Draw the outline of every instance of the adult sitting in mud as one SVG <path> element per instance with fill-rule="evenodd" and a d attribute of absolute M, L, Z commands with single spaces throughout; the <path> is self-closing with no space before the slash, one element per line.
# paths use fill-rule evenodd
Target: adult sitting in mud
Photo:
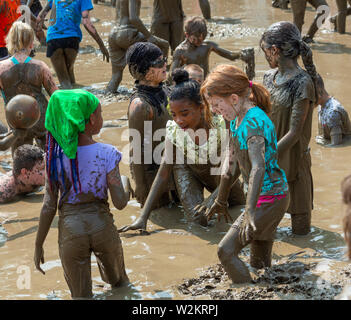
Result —
<path fill-rule="evenodd" d="M 46 141 L 45 116 L 48 102 L 42 90 L 44 88 L 50 97 L 54 91 L 58 89 L 48 66 L 44 62 L 28 57 L 34 46 L 34 31 L 28 24 L 20 22 L 15 22 L 12 26 L 6 38 L 7 46 L 13 57 L 0 62 L 0 88 L 6 105 L 15 95 L 22 94 L 31 96 L 36 99 L 39 106 L 41 115 L 39 121 L 31 128 L 27 130 L 27 134 L 21 139 L 18 139 L 12 146 L 13 152 L 19 145 L 26 144 L 32 144 L 34 138 L 38 146 L 44 149 Z"/>
<path fill-rule="evenodd" d="M 319 74 L 316 81 L 318 96 L 318 128 L 319 134 L 316 138 L 317 143 L 319 143 L 321 137 L 322 138 L 323 144 L 327 146 L 333 146 L 342 144 L 346 137 L 351 135 L 351 124 L 349 116 L 345 109 L 338 100 L 333 97 L 326 91 L 323 79 Z"/>
<path fill-rule="evenodd" d="M 18 200 L 18 196 L 24 195 L 36 191 L 40 186 L 44 186 L 45 182 L 45 172 L 44 151 L 36 146 L 26 144 L 20 146 L 15 150 L 13 158 L 13 170 L 5 174 L 0 174 L 0 203 L 6 203 L 11 201 Z"/>
<path fill-rule="evenodd" d="M 140 14 L 141 0 L 119 0 L 116 9 L 117 14 L 116 15 L 119 19 L 116 26 L 112 28 L 108 38 L 109 44 L 110 57 L 112 66 L 112 77 L 107 87 L 107 91 L 114 93 L 117 91 L 123 75 L 123 71 L 126 65 L 126 53 L 128 48 L 135 43 L 147 41 L 155 44 L 163 51 L 166 57 L 168 56 L 169 45 L 167 41 L 152 35 L 147 29 L 139 17 Z"/>
<path fill-rule="evenodd" d="M 204 69 L 204 77 L 206 77 L 209 71 L 209 57 L 212 51 L 220 56 L 233 61 L 239 59 L 240 59 L 249 64 L 251 69 L 248 75 L 251 80 L 254 76 L 254 50 L 243 50 L 240 52 L 233 52 L 219 47 L 218 44 L 212 41 L 205 41 L 207 34 L 207 28 L 206 21 L 200 17 L 192 17 L 187 20 L 185 24 L 185 35 L 186 39 L 175 49 L 173 56 L 173 60 L 171 69 L 174 70 L 184 65 L 193 64 L 197 64 Z"/>
<path fill-rule="evenodd" d="M 305 235 L 310 232 L 311 222 L 311 215 L 313 207 L 313 182 L 311 170 L 311 158 L 309 145 L 311 137 L 312 123 L 312 115 L 316 100 L 315 82 L 317 75 L 316 69 L 313 63 L 311 48 L 301 39 L 300 30 L 291 22 L 277 22 L 269 27 L 264 33 L 260 41 L 260 45 L 265 54 L 266 59 L 272 69 L 266 72 L 263 79 L 263 84 L 271 94 L 272 112 L 271 118 L 276 130 L 278 142 L 278 159 L 279 165 L 285 172 L 288 180 L 291 199 L 288 211 L 291 215 L 292 232 L 297 235 Z M 307 72 L 299 66 L 297 60 L 301 56 Z"/>
<path fill-rule="evenodd" d="M 227 145 L 227 133 L 225 121 L 222 116 L 212 116 L 208 104 L 204 104 L 200 95 L 200 86 L 196 80 L 189 80 L 189 75 L 185 70 L 177 69 L 172 74 L 173 81 L 177 84 L 172 89 L 170 96 L 170 109 L 173 119 L 167 122 L 165 148 L 161 164 L 140 217 L 131 225 L 120 228 L 120 232 L 131 230 L 146 230 L 147 221 L 155 203 L 162 194 L 172 176 L 173 175 L 181 205 L 187 215 L 193 216 L 198 211 L 198 215 L 195 220 L 203 226 L 207 226 L 207 221 L 202 213 L 208 208 L 212 206 L 213 202 L 217 195 L 220 175 L 216 168 L 219 172 L 220 159 L 216 158 L 224 153 Z M 245 198 L 241 183 L 239 181 L 229 187 L 229 204 L 232 206 L 245 204 Z M 204 201 L 204 189 L 212 194 Z"/>
<path fill-rule="evenodd" d="M 39 226 L 36 238 L 34 260 L 36 268 L 45 275 L 39 263 L 44 263 L 44 254 L 43 245 L 49 230 L 57 209 L 59 213 L 58 232 L 59 236 L 59 253 L 63 268 L 65 278 L 70 290 L 72 298 L 92 298 L 91 259 L 91 253 L 95 254 L 102 279 L 114 287 L 119 287 L 129 282 L 125 269 L 122 245 L 108 203 L 108 190 L 111 194 L 112 203 L 120 211 L 126 206 L 130 196 L 129 181 L 127 177 L 121 178 L 119 171 L 119 165 L 122 155 L 114 146 L 96 142 L 92 137 L 100 132 L 103 121 L 101 113 L 101 103 L 92 93 L 78 89 L 56 91 L 50 100 L 46 120 L 46 125 L 48 132 L 48 140 L 46 154 L 45 194 L 39 222 Z"/>
<path fill-rule="evenodd" d="M 320 27 L 319 23 L 320 19 L 323 24 L 326 19 L 327 15 L 325 15 L 325 11 L 328 7 L 326 0 L 291 0 L 291 7 L 293 14 L 293 19 L 294 23 L 302 34 L 302 27 L 304 23 L 305 12 L 307 3 L 309 3 L 317 10 L 319 10 L 314 18 L 313 22 L 310 27 L 303 39 L 307 43 L 312 43 L 314 37 L 316 33 Z"/>
<path fill-rule="evenodd" d="M 168 103 L 167 90 L 163 83 L 167 76 L 166 69 L 166 63 L 167 59 L 163 56 L 162 51 L 154 44 L 147 42 L 138 42 L 131 46 L 127 51 L 126 58 L 130 73 L 136 81 L 134 91 L 130 99 L 130 103 L 128 109 L 128 124 L 130 132 L 130 164 L 131 174 L 135 184 L 135 195 L 138 202 L 143 206 L 159 168 L 160 160 L 155 159 L 154 154 L 155 149 L 162 143 L 159 139 L 155 139 L 154 134 L 160 129 L 165 129 L 167 121 L 171 119 L 167 107 Z M 171 180 L 168 188 L 165 188 L 162 197 L 156 207 L 160 207 L 170 203 L 171 198 L 168 192 L 174 188 Z"/>
<path fill-rule="evenodd" d="M 205 81 L 201 89 L 201 94 L 211 106 L 213 112 L 220 114 L 230 123 L 231 136 L 229 148 L 229 154 L 226 159 L 224 171 L 220 181 L 218 195 L 211 208 L 206 211 L 205 215 L 209 220 L 216 212 L 220 221 L 222 214 L 226 221 L 231 218 L 228 212 L 228 197 L 230 188 L 242 173 L 243 181 L 248 184 L 247 198 L 245 210 L 238 218 L 219 244 L 218 251 L 219 258 L 230 279 L 235 283 L 249 282 L 251 277 L 248 269 L 238 256 L 241 250 L 251 243 L 250 258 L 251 267 L 257 268 L 270 267 L 273 242 L 277 227 L 289 205 L 289 197 L 288 185 L 284 171 L 278 165 L 278 155 L 277 140 L 274 125 L 268 116 L 271 111 L 271 104 L 269 98 L 269 92 L 261 85 L 250 81 L 243 71 L 233 66 L 227 65 L 220 65 L 211 72 Z"/>
<path fill-rule="evenodd" d="M 38 27 L 42 27 L 45 18 L 48 12 L 52 9 L 47 35 L 47 52 L 46 56 L 50 59 L 59 80 L 61 89 L 72 89 L 75 83 L 74 65 L 78 52 L 80 43 L 82 39 L 82 33 L 80 27 L 81 20 L 83 20 L 83 24 L 86 30 L 98 44 L 103 56 L 103 60 L 109 61 L 109 53 L 103 42 L 92 23 L 89 16 L 89 11 L 93 9 L 92 0 L 75 0 L 69 1 L 49 0 L 46 6 L 37 17 Z"/>

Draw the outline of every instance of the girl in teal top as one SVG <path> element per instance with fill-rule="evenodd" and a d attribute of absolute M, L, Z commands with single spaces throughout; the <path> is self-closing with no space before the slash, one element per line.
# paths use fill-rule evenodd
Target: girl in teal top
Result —
<path fill-rule="evenodd" d="M 251 266 L 257 268 L 270 267 L 273 242 L 276 229 L 289 205 L 289 194 L 287 181 L 284 171 L 277 165 L 277 142 L 274 125 L 266 114 L 270 112 L 269 92 L 262 86 L 251 82 L 243 71 L 231 65 L 221 65 L 214 69 L 203 84 L 201 92 L 206 102 L 210 104 L 213 112 L 221 114 L 230 124 L 232 136 L 229 143 L 229 154 L 226 158 L 224 172 L 221 178 L 218 195 L 212 207 L 207 210 L 206 215 L 209 220 L 216 212 L 219 216 L 224 215 L 226 220 L 231 219 L 228 212 L 227 205 L 228 190 L 241 174 L 244 181 L 248 186 L 245 210 L 236 221 L 219 244 L 218 253 L 219 258 L 224 268 L 234 283 L 249 282 L 251 278 L 249 271 L 243 262 L 239 259 L 238 254 L 246 245 L 251 244 L 250 261 Z"/>

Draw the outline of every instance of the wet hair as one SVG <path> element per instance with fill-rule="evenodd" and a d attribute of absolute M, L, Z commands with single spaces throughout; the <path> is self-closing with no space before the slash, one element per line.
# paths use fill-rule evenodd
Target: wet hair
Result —
<path fill-rule="evenodd" d="M 316 91 L 318 92 L 318 96 L 322 96 L 326 91 L 325 86 L 323 79 L 320 75 L 321 74 L 317 73 L 316 82 L 315 81 L 316 85 Z"/>
<path fill-rule="evenodd" d="M 21 174 L 21 169 L 24 168 L 29 171 L 31 171 L 36 164 L 42 161 L 44 161 L 44 151 L 40 148 L 36 146 L 27 144 L 24 144 L 15 149 L 15 151 L 13 157 L 13 174 L 16 178 L 17 177 Z"/>
<path fill-rule="evenodd" d="M 126 61 L 128 65 L 130 72 L 134 79 L 138 80 L 142 80 L 145 76 L 150 67 L 152 62 L 154 62 L 158 58 L 163 55 L 163 54 L 159 47 L 149 42 L 137 42 L 128 48 L 126 55 Z"/>
<path fill-rule="evenodd" d="M 184 28 L 185 32 L 189 35 L 200 34 L 204 35 L 204 39 L 206 38 L 207 34 L 207 28 L 206 21 L 204 18 L 200 17 L 191 17 L 186 20 Z"/>
<path fill-rule="evenodd" d="M 273 24 L 264 32 L 261 38 L 260 43 L 261 47 L 263 42 L 267 44 L 267 48 L 271 48 L 273 45 L 277 47 L 282 55 L 287 58 L 296 59 L 301 56 L 304 66 L 306 70 L 311 77 L 315 85 L 315 89 L 317 86 L 316 81 L 317 77 L 317 73 L 316 68 L 313 61 L 313 56 L 312 51 L 308 44 L 302 40 L 300 32 L 296 25 L 290 22 L 285 21 L 281 21 Z M 316 98 L 318 98 L 317 89 L 316 91 Z"/>
<path fill-rule="evenodd" d="M 204 74 L 204 69 L 198 65 L 196 64 L 191 64 L 184 66 L 184 70 L 189 71 L 187 70 L 191 71 L 190 70 L 197 72 L 202 73 L 203 76 Z"/>
<path fill-rule="evenodd" d="M 201 87 L 201 95 L 208 106 L 208 102 L 205 97 L 205 91 L 210 96 L 216 95 L 222 97 L 227 97 L 233 94 L 235 94 L 242 98 L 246 96 L 267 114 L 270 114 L 271 110 L 270 94 L 267 89 L 260 84 L 253 81 L 250 89 L 250 81 L 247 76 L 246 73 L 237 67 L 232 65 L 219 65 L 208 75 Z"/>
<path fill-rule="evenodd" d="M 343 228 L 345 241 L 347 245 L 348 249 L 348 250 L 347 254 L 349 259 L 351 259 L 351 175 L 350 175 L 346 177 L 345 177 L 341 184 L 341 190 L 343 203 L 346 204 L 346 213 L 343 219 Z"/>
<path fill-rule="evenodd" d="M 6 45 L 10 54 L 13 54 L 24 49 L 27 49 L 33 43 L 34 39 L 34 31 L 30 25 L 29 24 L 17 21 L 13 23 L 6 37 Z"/>
<path fill-rule="evenodd" d="M 198 82 L 189 78 L 189 73 L 185 70 L 181 68 L 176 68 L 172 73 L 172 79 L 176 84 L 172 87 L 169 99 L 172 101 L 186 100 L 191 102 L 198 106 L 204 106 L 204 117 L 207 124 L 211 127 L 212 125 L 212 115 L 208 106 L 203 104 L 203 100 L 200 93 L 200 86 Z"/>

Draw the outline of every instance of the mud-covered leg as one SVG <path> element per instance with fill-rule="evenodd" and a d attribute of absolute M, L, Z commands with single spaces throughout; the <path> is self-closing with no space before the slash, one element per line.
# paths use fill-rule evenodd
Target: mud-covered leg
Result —
<path fill-rule="evenodd" d="M 116 93 L 118 90 L 118 88 L 122 80 L 123 73 L 123 69 L 119 68 L 121 67 L 116 67 L 116 66 L 112 64 L 112 75 L 111 80 L 110 80 L 106 89 L 109 92 Z"/>
<path fill-rule="evenodd" d="M 65 48 L 64 51 L 65 59 L 68 72 L 71 84 L 75 84 L 74 65 L 76 58 L 78 53 L 77 50 L 70 48 Z"/>
<path fill-rule="evenodd" d="M 305 36 L 304 40 L 307 42 L 311 42 L 311 41 L 316 33 L 320 27 L 320 25 L 318 25 L 319 18 L 325 15 L 325 11 L 322 10 L 321 12 L 316 15 L 313 22 Z M 328 7 L 328 5 L 326 1 L 324 0 L 318 0 L 314 6 L 316 10 L 321 6 L 325 6 Z M 322 21 L 323 24 L 325 21 L 325 17 Z"/>
<path fill-rule="evenodd" d="M 63 49 L 59 48 L 60 49 L 55 50 L 53 54 L 50 58 L 51 62 L 53 66 L 57 76 L 60 83 L 61 89 L 72 89 L 72 86 L 69 74 L 68 67 L 67 69 L 66 61 Z"/>
<path fill-rule="evenodd" d="M 253 240 L 251 244 L 250 251 L 250 265 L 253 267 L 258 269 L 271 266 L 271 259 L 272 253 L 273 241 L 267 241 Z"/>
<path fill-rule="evenodd" d="M 231 280 L 235 283 L 241 283 L 250 282 L 252 279 L 248 269 L 245 264 L 238 256 L 240 252 L 249 242 L 243 245 L 240 243 L 239 236 L 239 229 L 233 225 L 224 237 L 219 244 L 218 249 L 218 256 L 220 261 L 228 275 Z"/>
<path fill-rule="evenodd" d="M 234 183 L 230 191 L 230 193 L 228 199 L 229 206 L 244 205 L 246 202 L 246 198 L 243 189 L 242 183 L 239 181 L 238 181 Z"/>
<path fill-rule="evenodd" d="M 212 19 L 211 18 L 211 9 L 210 5 L 209 0 L 199 0 L 199 4 L 203 15 L 206 20 Z"/>
<path fill-rule="evenodd" d="M 338 32 L 342 34 L 345 33 L 346 24 L 347 8 L 347 2 L 344 0 L 336 0 L 337 5 L 338 9 L 338 13 L 336 19 L 336 29 Z"/>
<path fill-rule="evenodd" d="M 291 214 L 292 233 L 298 235 L 306 235 L 310 232 L 311 228 L 311 212 L 307 213 L 297 214 Z"/>
<path fill-rule="evenodd" d="M 185 165 L 174 165 L 173 170 L 174 180 L 179 198 L 182 205 L 186 213 L 191 215 L 194 213 L 194 209 L 197 205 L 202 203 L 204 199 L 203 191 L 204 189 L 203 185 L 198 180 L 191 172 L 191 170 Z M 207 226 L 207 220 L 204 216 L 200 216 L 197 220 L 201 225 Z"/>
<path fill-rule="evenodd" d="M 304 23 L 304 19 L 306 7 L 306 0 L 291 0 L 291 7 L 293 14 L 293 21 L 300 31 L 301 32 L 302 31 L 302 27 Z"/>

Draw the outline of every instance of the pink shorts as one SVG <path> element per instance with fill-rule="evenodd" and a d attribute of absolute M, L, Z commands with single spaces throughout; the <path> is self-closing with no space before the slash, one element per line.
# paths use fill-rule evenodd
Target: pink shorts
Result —
<path fill-rule="evenodd" d="M 274 203 L 275 200 L 280 200 L 286 197 L 286 194 L 282 195 L 278 195 L 264 196 L 266 195 L 259 196 L 256 207 L 260 207 L 262 203 Z"/>

